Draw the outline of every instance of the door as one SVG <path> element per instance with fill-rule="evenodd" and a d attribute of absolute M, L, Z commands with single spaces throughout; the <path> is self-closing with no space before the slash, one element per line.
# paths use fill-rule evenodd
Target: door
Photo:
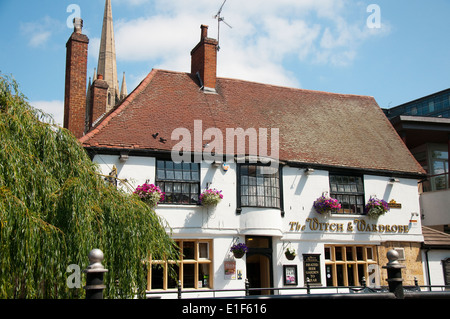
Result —
<path fill-rule="evenodd" d="M 273 287 L 273 270 L 272 255 L 273 251 L 272 246 L 272 241 L 271 237 L 251 236 L 246 236 L 246 244 L 249 249 L 247 253 L 246 263 L 247 273 L 247 279 L 249 280 L 250 288 L 268 288 Z M 250 291 L 250 295 L 265 295 L 272 294 L 272 290 L 258 290 Z"/>

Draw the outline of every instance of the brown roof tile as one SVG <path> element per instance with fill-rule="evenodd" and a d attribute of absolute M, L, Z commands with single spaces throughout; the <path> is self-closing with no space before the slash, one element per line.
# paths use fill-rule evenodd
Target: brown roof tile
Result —
<path fill-rule="evenodd" d="M 218 127 L 225 136 L 226 128 L 279 128 L 280 140 L 280 159 L 286 161 L 333 166 L 422 174 L 424 170 L 414 159 L 376 102 L 373 97 L 330 93 L 262 84 L 240 80 L 221 78 L 217 79 L 217 94 L 206 94 L 200 90 L 196 77 L 188 73 L 173 72 L 154 69 L 128 97 L 123 103 L 110 113 L 92 130 L 80 140 L 84 147 L 96 147 L 159 150 L 171 150 L 179 141 L 171 141 L 172 131 L 176 128 L 186 128 L 193 133 L 194 120 L 202 120 L 203 131 L 211 127 Z M 166 143 L 160 143 L 159 137 L 167 139 Z M 152 137 L 153 133 L 159 133 L 157 140 Z"/>
<path fill-rule="evenodd" d="M 443 247 L 450 247 L 450 234 L 445 233 L 425 226 L 422 226 L 422 233 L 424 237 L 424 245 L 427 246 L 431 247 L 433 246 L 438 247 L 436 246 Z"/>

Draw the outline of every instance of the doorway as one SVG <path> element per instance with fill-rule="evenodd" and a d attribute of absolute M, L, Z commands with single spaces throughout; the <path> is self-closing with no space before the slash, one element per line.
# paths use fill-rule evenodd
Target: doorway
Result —
<path fill-rule="evenodd" d="M 247 256 L 246 260 L 247 278 L 249 280 L 250 288 L 268 288 L 273 287 L 273 267 L 272 256 L 273 252 L 272 245 L 272 237 L 254 236 L 246 236 L 246 244 L 248 248 Z M 250 291 L 250 295 L 268 295 L 273 294 L 272 290 L 260 289 L 262 290 L 254 290 Z"/>

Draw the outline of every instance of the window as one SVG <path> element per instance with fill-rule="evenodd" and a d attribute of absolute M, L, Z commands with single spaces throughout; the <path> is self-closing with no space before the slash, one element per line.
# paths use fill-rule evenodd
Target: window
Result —
<path fill-rule="evenodd" d="M 446 286 L 448 286 L 450 285 L 450 258 L 448 258 L 442 261 L 444 276 L 444 282 Z M 446 287 L 445 290 L 450 290 L 448 289 L 450 288 Z"/>
<path fill-rule="evenodd" d="M 165 194 L 165 199 L 162 203 L 187 204 L 197 204 L 198 202 L 200 183 L 200 171 L 198 163 L 175 163 L 171 161 L 157 160 L 156 183 Z"/>
<path fill-rule="evenodd" d="M 188 240 L 175 240 L 181 252 L 181 260 L 174 261 L 174 260 L 165 261 L 161 260 L 151 260 L 151 266 L 148 273 L 147 286 L 147 290 L 159 290 L 176 289 L 178 286 L 178 281 L 180 281 L 183 288 L 191 289 L 212 288 L 213 284 L 212 251 L 212 240 L 196 240 L 190 239 Z M 176 279 L 169 275 L 169 266 L 176 272 Z"/>
<path fill-rule="evenodd" d="M 244 164 L 240 166 L 240 194 L 241 206 L 262 207 L 280 208 L 280 176 L 279 169 L 267 166 L 252 165 Z"/>
<path fill-rule="evenodd" d="M 440 190 L 449 188 L 448 182 L 449 166 L 448 164 L 449 160 L 448 146 L 443 144 L 429 144 L 430 155 L 431 177 L 431 190 Z"/>
<path fill-rule="evenodd" d="M 325 246 L 326 281 L 328 286 L 360 286 L 362 283 L 362 277 L 369 278 L 369 265 L 377 265 L 374 252 L 375 246 Z"/>
<path fill-rule="evenodd" d="M 339 175 L 330 173 L 329 180 L 330 178 L 330 196 L 338 200 L 341 204 L 341 209 L 336 213 L 345 214 L 364 214 L 364 190 L 363 181 L 361 176 L 353 176 Z"/>

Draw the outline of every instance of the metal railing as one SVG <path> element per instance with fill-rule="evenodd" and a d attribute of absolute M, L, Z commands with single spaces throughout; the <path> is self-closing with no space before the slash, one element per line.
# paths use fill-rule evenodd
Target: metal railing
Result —
<path fill-rule="evenodd" d="M 196 298 L 294 298 L 305 298 L 309 297 L 316 298 L 339 298 L 335 295 L 363 294 L 367 297 L 368 294 L 372 294 L 374 298 L 396 298 L 390 292 L 388 286 L 374 287 L 367 287 L 363 278 L 362 286 L 312 286 L 307 282 L 306 286 L 300 287 L 265 287 L 251 288 L 246 280 L 245 288 L 233 289 L 209 289 L 183 290 L 180 283 L 177 289 L 161 291 L 146 291 L 147 299 L 160 298 L 164 295 L 173 295 L 172 299 L 188 299 L 196 294 Z M 419 285 L 416 278 L 414 286 L 403 286 L 404 291 L 407 298 L 412 297 L 419 298 L 420 295 L 414 294 L 419 292 L 424 294 L 429 297 L 443 296 L 450 299 L 450 286 L 440 285 Z"/>
<path fill-rule="evenodd" d="M 182 299 L 184 294 L 188 294 L 196 293 L 198 298 L 253 298 L 257 299 L 266 298 L 283 298 L 290 299 L 309 298 L 318 299 L 327 298 L 340 299 L 353 298 L 357 299 L 361 298 L 380 299 L 405 299 L 440 298 L 450 299 L 450 286 L 446 286 L 442 285 L 438 286 L 433 285 L 419 286 L 416 277 L 414 286 L 403 286 L 403 281 L 401 271 L 405 266 L 398 263 L 398 254 L 394 249 L 386 253 L 389 261 L 383 268 L 387 269 L 388 276 L 387 280 L 389 285 L 388 287 L 373 288 L 366 286 L 365 278 L 362 278 L 361 286 L 344 286 L 333 287 L 311 286 L 308 279 L 305 287 L 295 287 L 251 288 L 247 278 L 245 281 L 245 288 L 237 289 L 229 289 L 217 290 L 213 289 L 189 290 L 183 290 L 181 286 L 181 281 L 178 282 L 178 287 L 176 291 L 150 291 L 146 292 L 147 299 L 160 298 L 164 294 L 176 294 L 176 298 Z M 103 274 L 109 271 L 102 266 L 103 256 L 103 252 L 98 249 L 93 249 L 88 256 L 90 264 L 84 272 L 87 274 L 85 290 L 86 290 L 86 299 L 103 299 L 103 291 L 106 287 L 103 283 Z M 293 294 L 279 294 L 283 291 L 293 291 Z M 225 293 L 227 296 L 216 296 L 217 293 Z M 435 291 L 434 288 L 440 288 L 442 291 Z M 241 294 L 233 295 L 236 292 L 241 292 Z M 421 287 L 428 289 L 424 292 Z M 270 293 L 266 295 L 261 294 L 264 292 Z M 316 293 L 320 290 L 324 293 Z M 331 292 L 335 289 L 336 293 Z M 261 293 L 254 295 L 255 292 Z"/>

